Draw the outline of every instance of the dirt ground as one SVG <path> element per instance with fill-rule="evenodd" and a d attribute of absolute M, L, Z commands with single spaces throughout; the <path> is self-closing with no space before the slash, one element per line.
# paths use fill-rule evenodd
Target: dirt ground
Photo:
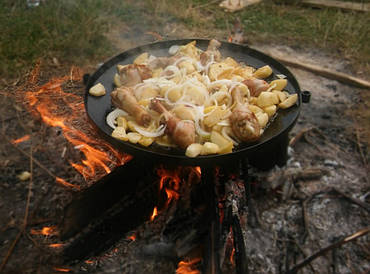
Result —
<path fill-rule="evenodd" d="M 300 136 L 289 149 L 290 159 L 285 167 L 267 172 L 255 171 L 261 183 L 260 194 L 254 198 L 261 223 L 259 228 L 246 228 L 246 243 L 250 273 L 279 273 L 287 270 L 305 257 L 342 238 L 369 226 L 369 211 L 332 189 L 336 189 L 369 207 L 370 198 L 368 141 L 370 125 L 368 115 L 357 110 L 369 108 L 369 90 L 357 88 L 324 78 L 303 70 L 290 68 L 303 90 L 311 91 L 311 102 L 303 105 L 298 122 L 291 133 L 291 139 Z M 27 110 L 23 95 L 29 90 L 37 91 L 36 86 L 49 82 L 52 78 L 70 75 L 70 66 L 57 66 L 45 61 L 42 65 L 37 83 L 26 83 L 24 79 L 6 84 L 0 92 L 1 136 L 0 153 L 0 269 L 5 273 L 58 273 L 69 270 L 74 273 L 175 273 L 176 266 L 164 260 L 143 259 L 133 251 L 147 239 L 138 240 L 130 243 L 124 238 L 103 255 L 73 264 L 64 264 L 61 259 L 60 248 L 53 248 L 49 244 L 60 243 L 56 235 L 43 236 L 32 233 L 46 226 L 54 226 L 59 223 L 65 205 L 76 189 L 56 183 L 56 176 L 82 188 L 87 187 L 93 180 L 86 181 L 69 163 L 81 160 L 82 156 L 65 138 L 60 127 L 50 127 Z M 331 251 L 304 268 L 302 273 L 366 273 L 370 271 L 369 234 Z M 298 58 L 304 62 L 325 66 L 331 69 L 348 72 L 349 64 L 339 58 L 311 49 L 264 44 L 251 46 L 262 51 L 274 52 L 287 57 Z M 113 32 L 111 37 L 116 43 L 119 52 L 137 45 L 151 42 L 156 38 L 150 33 L 158 30 L 137 27 Z M 67 91 L 83 98 L 84 86 L 79 78 L 67 80 L 63 87 Z M 168 26 L 172 30 L 164 39 L 206 35 Z M 301 178 L 296 174 L 309 169 L 320 170 L 315 178 Z M 30 140 L 14 145 L 10 141 L 26 135 L 30 134 Z M 32 172 L 32 179 L 22 180 L 18 176 L 24 171 Z M 93 73 L 98 63 L 82 69 L 86 73 Z M 224 41 L 227 36 L 220 33 L 214 36 Z M 81 113 L 82 124 L 87 118 Z M 283 178 L 277 184 L 276 176 Z M 31 74 L 26 79 L 32 79 Z"/>

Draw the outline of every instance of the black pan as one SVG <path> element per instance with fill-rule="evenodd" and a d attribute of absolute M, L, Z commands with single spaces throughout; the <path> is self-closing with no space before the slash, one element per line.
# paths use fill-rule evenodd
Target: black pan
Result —
<path fill-rule="evenodd" d="M 112 109 L 110 93 L 114 89 L 113 78 L 116 71 L 117 64 L 127 64 L 132 63 L 139 54 L 146 52 L 156 56 L 168 56 L 168 49 L 173 45 L 184 45 L 192 41 L 196 40 L 198 48 L 205 50 L 208 46 L 209 40 L 201 39 L 184 39 L 180 40 L 162 41 L 137 47 L 126 51 L 114 57 L 102 65 L 89 79 L 86 86 L 85 101 L 85 106 L 88 116 L 92 122 L 99 130 L 104 138 L 114 146 L 118 148 L 122 151 L 145 160 L 182 165 L 197 165 L 201 166 L 210 165 L 218 165 L 249 156 L 264 152 L 263 148 L 280 141 L 282 136 L 286 136 L 294 125 L 299 115 L 301 104 L 301 92 L 298 82 L 288 69 L 280 63 L 272 58 L 260 52 L 245 46 L 223 42 L 220 51 L 223 57 L 230 56 L 239 61 L 257 68 L 268 65 L 272 68 L 273 74 L 267 81 L 277 79 L 276 75 L 281 74 L 287 76 L 288 84 L 285 90 L 291 93 L 297 93 L 299 97 L 297 104 L 289 109 L 279 109 L 275 119 L 270 124 L 261 137 L 259 141 L 252 144 L 243 143 L 236 147 L 232 153 L 216 155 L 199 156 L 195 158 L 189 158 L 185 156 L 184 151 L 174 148 L 167 148 L 154 144 L 148 147 L 145 147 L 127 142 L 121 141 L 111 137 L 112 130 L 106 123 L 106 116 Z M 106 95 L 100 97 L 96 97 L 89 95 L 89 88 L 98 83 L 103 84 L 107 91 Z"/>

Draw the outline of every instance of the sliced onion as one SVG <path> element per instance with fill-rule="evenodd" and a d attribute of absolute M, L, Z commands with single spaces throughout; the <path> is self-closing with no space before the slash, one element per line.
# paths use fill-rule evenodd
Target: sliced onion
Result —
<path fill-rule="evenodd" d="M 128 113 L 121 109 L 117 108 L 116 109 L 109 113 L 106 118 L 106 122 L 111 128 L 115 129 L 116 127 L 116 125 L 115 125 L 117 117 L 122 116 L 128 116 Z"/>
<path fill-rule="evenodd" d="M 195 128 L 197 133 L 201 136 L 204 137 L 208 137 L 210 136 L 210 132 L 208 132 L 202 129 L 199 124 L 199 120 L 197 119 L 196 118 L 194 125 L 195 123 Z"/>
<path fill-rule="evenodd" d="M 287 78 L 287 76 L 283 74 L 278 74 L 276 75 L 279 79 L 283 79 Z"/>
<path fill-rule="evenodd" d="M 153 132 L 145 130 L 144 129 L 140 127 L 135 124 L 133 124 L 134 129 L 139 133 L 144 136 L 146 137 L 150 137 L 154 138 L 163 135 L 166 128 L 166 126 L 164 125 L 160 125 L 157 129 L 157 130 Z"/>
<path fill-rule="evenodd" d="M 232 136 L 233 138 L 230 137 L 227 131 L 227 129 L 230 129 L 226 127 L 223 127 L 221 131 L 222 136 L 226 138 L 228 140 L 232 142 L 233 142 L 234 145 L 237 145 L 241 142 L 234 136 Z M 235 138 L 236 140 L 233 139 Z"/>
<path fill-rule="evenodd" d="M 173 65 L 169 65 L 171 66 L 167 66 L 161 73 L 161 77 L 162 76 L 166 79 L 170 79 L 175 77 L 176 76 L 177 76 L 181 73 L 178 67 Z M 172 72 L 172 74 L 170 75 L 166 75 L 167 72 Z"/>
<path fill-rule="evenodd" d="M 229 127 L 231 125 L 229 121 L 230 120 L 221 120 L 221 121 L 217 123 L 217 125 L 222 126 Z"/>
<path fill-rule="evenodd" d="M 173 65 L 176 66 L 180 63 L 184 61 L 191 61 L 189 62 L 193 63 L 193 59 L 187 56 L 183 56 L 185 57 L 182 57 L 176 60 Z"/>
<path fill-rule="evenodd" d="M 231 80 L 225 79 L 221 79 L 223 80 L 217 80 L 210 83 L 210 87 L 213 88 L 214 86 L 221 85 L 232 85 L 234 83 L 240 83 L 238 82 L 234 82 Z"/>
<path fill-rule="evenodd" d="M 225 95 L 228 99 L 228 102 L 226 106 L 229 107 L 231 106 L 232 102 L 231 91 L 230 92 L 222 91 L 218 91 L 214 93 L 209 97 L 210 101 L 214 100 L 217 102 L 218 102 L 217 99 L 219 96 Z"/>

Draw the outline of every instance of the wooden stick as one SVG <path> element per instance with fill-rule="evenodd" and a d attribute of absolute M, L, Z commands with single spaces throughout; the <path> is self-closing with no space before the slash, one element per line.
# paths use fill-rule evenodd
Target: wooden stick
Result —
<path fill-rule="evenodd" d="M 344 73 L 335 71 L 319 66 L 311 64 L 303 63 L 296 60 L 286 58 L 279 56 L 275 56 L 271 53 L 268 52 L 266 53 L 276 60 L 288 66 L 294 67 L 312 72 L 321 76 L 341 82 L 349 85 L 356 86 L 362 88 L 370 88 L 370 82 Z"/>
<path fill-rule="evenodd" d="M 368 203 L 364 202 L 359 199 L 354 198 L 340 190 L 336 188 L 332 188 L 332 191 L 337 193 L 341 195 L 344 198 L 357 205 L 364 209 L 368 212 L 370 212 L 370 205 Z"/>
<path fill-rule="evenodd" d="M 359 3 L 347 2 L 331 0 L 303 0 L 302 3 L 308 5 L 321 8 L 323 7 L 326 8 L 326 7 L 337 8 L 345 10 L 359 11 L 366 12 L 370 11 L 370 5 L 367 3 Z"/>
<path fill-rule="evenodd" d="M 32 149 L 32 145 L 30 148 L 30 174 L 31 172 L 30 182 L 28 188 L 28 193 L 25 211 L 23 222 L 22 226 L 13 242 L 12 243 L 5 257 L 0 266 L 0 273 L 2 272 L 6 265 L 9 259 L 12 254 L 15 247 L 20 239 L 21 236 L 24 232 L 27 226 L 27 222 L 29 213 L 29 206 L 32 192 L 33 178 L 32 180 L 33 174 L 33 164 Z"/>
<path fill-rule="evenodd" d="M 11 141 L 5 134 L 1 132 L 2 137 L 11 144 L 20 152 L 24 155 L 29 158 L 31 158 L 31 155 L 28 153 L 24 151 L 14 144 Z M 36 159 L 31 160 L 36 164 L 42 169 L 49 175 L 55 179 L 57 176 L 55 175 L 48 169 Z"/>
<path fill-rule="evenodd" d="M 321 256 L 322 256 L 329 251 L 339 247 L 345 244 L 365 235 L 369 233 L 370 231 L 370 227 L 369 227 L 358 231 L 352 235 L 348 236 L 343 239 L 336 242 L 320 250 L 308 257 L 301 262 L 297 264 L 286 273 L 289 274 L 297 273 L 297 271 L 311 262 L 315 259 Z"/>
<path fill-rule="evenodd" d="M 306 64 L 296 61 L 280 57 L 273 57 L 280 62 L 292 67 L 294 67 L 306 70 L 317 74 L 321 76 L 341 82 L 346 84 L 363 88 L 370 88 L 370 82 L 344 73 L 335 71 L 320 66 L 304 63 Z"/>

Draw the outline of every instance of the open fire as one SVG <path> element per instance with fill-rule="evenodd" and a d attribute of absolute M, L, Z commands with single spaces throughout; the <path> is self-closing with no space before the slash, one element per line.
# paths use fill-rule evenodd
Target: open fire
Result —
<path fill-rule="evenodd" d="M 62 131 L 63 135 L 74 148 L 81 151 L 83 156 L 80 163 L 69 161 L 70 165 L 81 174 L 87 182 L 95 181 L 112 171 L 115 167 L 123 165 L 132 158 L 120 152 L 104 141 L 99 137 L 94 129 L 89 124 L 85 115 L 82 97 L 65 91 L 63 87 L 66 83 L 81 80 L 81 71 L 77 68 L 72 68 L 69 76 L 53 79 L 35 90 L 25 92 L 25 101 L 31 113 L 40 117 L 48 125 L 52 127 L 59 127 Z M 161 211 L 166 211 L 173 201 L 177 201 L 180 196 L 180 190 L 183 179 L 181 178 L 182 168 L 171 169 L 167 169 L 163 167 L 157 167 L 156 172 L 159 178 L 158 191 L 158 196 L 161 196 L 160 204 L 154 206 L 153 211 L 148 221 L 153 221 Z M 201 258 L 196 258 L 189 260 L 180 261 L 177 268 L 176 273 L 200 273 L 195 266 L 200 263 Z M 46 226 L 40 229 L 33 229 L 29 232 L 33 235 L 42 235 L 46 237 L 57 236 L 59 232 L 57 226 Z M 73 184 L 60 177 L 55 177 L 56 182 L 68 188 L 78 191 L 82 188 L 79 185 Z M 31 74 L 30 83 L 36 83 L 38 78 L 39 68 L 37 66 Z M 26 135 L 11 142 L 16 145 L 29 140 L 31 135 Z M 47 245 L 54 249 L 59 249 L 64 247 L 65 243 L 52 243 Z M 199 180 L 201 174 L 201 167 L 193 167 L 193 172 Z M 60 272 L 70 272 L 68 268 L 55 267 L 54 270 Z M 126 237 L 132 241 L 136 241 L 136 234 Z"/>
<path fill-rule="evenodd" d="M 142 245 L 153 238 L 153 245 L 155 250 L 160 253 L 156 247 L 164 243 L 160 240 L 157 245 L 158 239 L 148 232 L 160 228 L 160 235 L 174 240 L 175 249 L 169 248 L 165 253 L 178 253 L 169 260 L 175 260 L 175 273 L 199 273 L 204 269 L 204 265 L 215 259 L 213 252 L 206 249 L 214 243 L 214 236 L 209 238 L 203 236 L 196 239 L 198 245 L 191 245 L 192 237 L 183 240 L 183 232 L 190 234 L 191 230 L 186 230 L 186 220 L 197 222 L 207 214 L 200 201 L 204 198 L 199 190 L 199 182 L 206 171 L 197 166 L 185 171 L 180 169 L 169 169 L 162 167 L 154 167 L 153 178 L 157 181 L 146 191 L 156 195 L 144 194 L 138 198 L 129 195 L 125 198 L 131 199 L 135 202 L 148 200 L 147 209 L 137 211 L 144 216 L 126 233 L 121 233 L 121 238 L 128 243 L 124 250 L 130 245 L 141 251 Z M 72 167 L 81 174 L 86 182 L 80 184 L 55 176 L 57 183 L 76 193 L 83 193 L 92 186 L 108 175 L 114 173 L 119 166 L 123 167 L 133 161 L 131 157 L 122 153 L 101 139 L 93 127 L 89 126 L 83 106 L 83 98 L 72 93 L 68 92 L 68 85 L 72 85 L 74 81 L 80 81 L 82 73 L 78 68 L 72 68 L 70 75 L 52 80 L 33 91 L 28 91 L 22 95 L 31 112 L 40 117 L 46 124 L 61 129 L 65 138 L 70 142 L 72 150 L 81 151 L 81 160 L 69 160 Z M 201 233 L 215 235 L 222 235 L 222 240 L 218 244 L 223 246 L 220 258 L 215 258 L 236 273 L 240 273 L 240 260 L 244 255 L 240 243 L 244 243 L 244 237 L 247 232 L 250 239 L 256 235 L 245 231 L 251 215 L 247 206 L 243 208 L 242 203 L 248 204 L 245 193 L 248 187 L 243 181 L 244 177 L 234 173 L 230 174 L 227 180 L 222 179 L 222 171 L 220 178 L 218 173 L 216 181 L 225 180 L 217 188 L 216 213 L 217 226 L 214 222 Z M 48 226 L 31 228 L 30 233 L 33 237 L 44 237 L 48 247 L 55 252 L 62 252 L 71 246 L 71 240 L 59 241 L 59 226 L 49 224 Z M 111 256 L 118 256 L 124 254 L 118 247 L 102 255 L 87 256 L 88 260 L 82 259 L 79 263 L 92 267 L 97 264 L 97 260 Z M 185 206 L 197 195 L 195 199 L 198 203 L 195 211 L 191 211 L 190 216 L 186 210 L 180 211 L 181 207 Z M 292 243 L 282 241 L 278 239 L 275 244 L 289 255 Z M 108 212 L 108 217 L 104 216 L 103 222 L 113 220 L 115 216 L 122 216 L 120 211 L 115 208 Z M 150 180 L 143 179 L 138 188 L 126 190 L 130 193 L 141 193 Z M 54 271 L 59 272 L 73 272 L 72 268 L 62 263 L 55 266 Z M 16 146 L 31 139 L 32 135 L 26 135 L 11 142 Z M 296 259 L 282 257 L 285 261 L 285 271 L 294 263 Z M 37 83 L 38 75 L 38 67 L 30 77 L 30 82 Z M 279 188 L 273 199 L 285 195 L 285 189 Z M 309 203 L 314 204 L 315 200 L 321 200 L 321 195 L 311 200 L 304 200 L 306 209 Z M 192 194 L 184 192 L 184 186 L 190 186 L 195 189 Z M 135 208 L 120 201 L 122 208 Z M 262 244 L 266 241 L 257 236 L 254 240 Z M 153 257 L 153 251 L 144 246 L 144 250 Z M 184 173 L 194 176 L 191 181 L 188 177 L 184 179 Z M 237 222 L 243 230 L 238 232 Z M 306 257 L 298 252 L 298 258 Z M 294 174 L 295 178 L 306 175 Z M 81 237 L 77 233 L 74 239 Z M 250 248 L 256 248 L 252 242 Z M 238 208 L 232 209 L 236 203 Z M 214 233 L 221 230 L 221 234 Z M 155 256 L 162 257 L 154 252 Z M 317 265 L 312 266 L 319 270 Z M 242 208 L 240 214 L 238 207 Z M 191 254 L 195 250 L 196 255 Z M 109 245 L 113 246 L 115 241 Z"/>

